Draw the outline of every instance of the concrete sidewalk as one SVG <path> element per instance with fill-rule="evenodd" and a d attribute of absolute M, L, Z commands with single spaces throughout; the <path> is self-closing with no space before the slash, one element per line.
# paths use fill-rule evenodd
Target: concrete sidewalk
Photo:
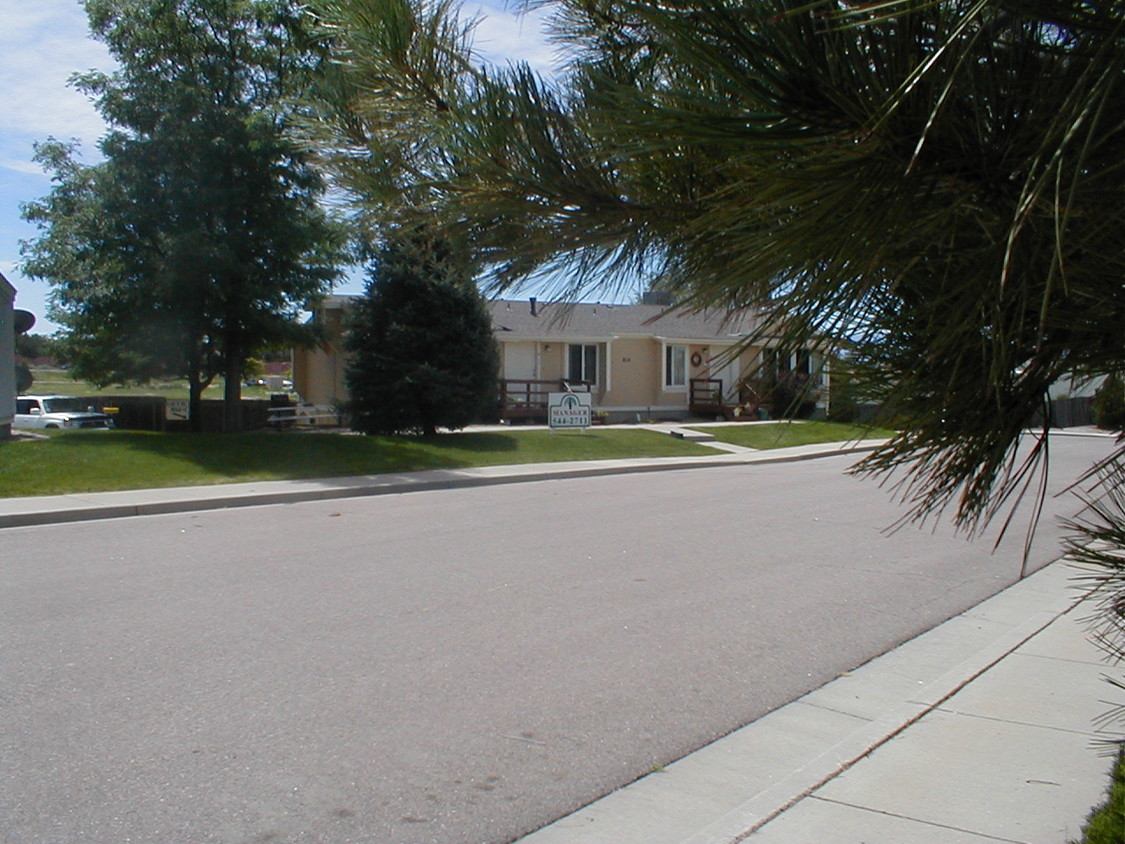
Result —
<path fill-rule="evenodd" d="M 1087 638 L 1081 621 L 1091 610 L 1073 581 L 1078 571 L 1062 562 L 1049 566 L 972 609 L 714 743 L 522 839 L 521 844 L 721 844 L 746 841 L 767 844 L 965 844 L 991 842 L 1062 844 L 1077 837 L 1089 810 L 1103 799 L 1111 763 L 1093 730 L 1095 721 L 1108 710 L 1115 691 L 1104 681 L 1101 653 Z"/>

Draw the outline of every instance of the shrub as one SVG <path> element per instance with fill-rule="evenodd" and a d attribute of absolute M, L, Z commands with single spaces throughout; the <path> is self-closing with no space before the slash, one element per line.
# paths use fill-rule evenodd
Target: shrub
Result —
<path fill-rule="evenodd" d="M 859 421 L 859 403 L 854 374 L 851 370 L 841 366 L 832 368 L 828 420 L 835 422 L 849 424 Z"/>
<path fill-rule="evenodd" d="M 1125 384 L 1117 374 L 1110 374 L 1096 392 L 1092 404 L 1092 411 L 1094 422 L 1098 427 L 1106 430 L 1119 431 L 1125 430 Z"/>
<path fill-rule="evenodd" d="M 816 408 L 815 402 L 811 397 L 811 387 L 808 378 L 794 373 L 787 373 L 770 380 L 765 383 L 764 394 L 768 396 L 773 406 L 774 418 L 807 419 L 814 415 Z"/>

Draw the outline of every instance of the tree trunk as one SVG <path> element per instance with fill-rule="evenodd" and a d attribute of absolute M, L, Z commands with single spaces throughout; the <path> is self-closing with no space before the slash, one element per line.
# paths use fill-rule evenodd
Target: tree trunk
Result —
<path fill-rule="evenodd" d="M 236 305 L 240 298 L 238 294 L 243 286 L 243 279 L 236 275 L 227 280 L 228 287 L 227 294 L 228 298 L 224 311 L 225 323 L 222 336 L 224 387 L 223 422 L 222 430 L 226 433 L 238 433 L 243 431 L 243 418 L 241 404 L 241 384 L 244 353 L 244 338 L 239 311 Z"/>
<path fill-rule="evenodd" d="M 228 347 L 224 370 L 224 388 L 223 431 L 227 433 L 237 433 L 243 431 L 243 422 L 241 404 L 241 377 L 242 373 L 241 358 L 239 351 Z"/>
<path fill-rule="evenodd" d="M 189 418 L 189 431 L 193 433 L 200 433 L 202 429 L 202 394 L 203 386 L 196 371 L 192 371 L 189 375 L 189 406 L 188 410 Z"/>
<path fill-rule="evenodd" d="M 193 347 L 188 355 L 189 411 L 189 432 L 199 434 L 202 430 L 202 393 L 205 386 L 201 378 L 201 357 L 197 350 Z"/>

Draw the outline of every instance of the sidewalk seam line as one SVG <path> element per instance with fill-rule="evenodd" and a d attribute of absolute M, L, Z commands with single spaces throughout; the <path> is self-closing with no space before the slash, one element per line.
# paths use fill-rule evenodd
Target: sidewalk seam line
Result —
<path fill-rule="evenodd" d="M 1018 655 L 1019 656 L 1029 658 L 1047 660 L 1064 663 L 1094 667 L 1105 669 L 1114 667 L 1103 660 L 1098 660 L 1094 661 L 1054 655 L 1040 654 L 1026 652 Z M 1090 643 L 1097 647 L 1096 643 L 1092 642 Z"/>
<path fill-rule="evenodd" d="M 996 723 L 1007 724 L 1046 730 L 1093 738 L 1097 736 L 1097 731 L 1084 731 L 1008 718 L 1003 718 L 947 708 L 939 706 L 936 711 L 953 716 L 969 718 Z"/>
<path fill-rule="evenodd" d="M 1023 840 L 1001 837 L 979 831 L 937 822 L 889 811 L 877 809 L 849 802 L 816 795 L 812 795 L 813 799 L 862 811 L 900 819 L 936 828 L 951 830 L 1009 844 L 1027 844 Z"/>
<path fill-rule="evenodd" d="M 801 703 L 804 705 L 812 707 L 821 711 L 830 712 L 848 717 L 868 724 L 873 723 L 876 719 L 861 715 L 841 709 L 801 699 L 798 699 L 792 703 Z M 813 692 L 818 691 L 814 688 Z"/>

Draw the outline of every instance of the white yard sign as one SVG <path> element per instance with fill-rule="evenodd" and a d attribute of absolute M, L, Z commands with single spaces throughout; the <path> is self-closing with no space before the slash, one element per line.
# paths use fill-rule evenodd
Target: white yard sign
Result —
<path fill-rule="evenodd" d="M 592 425 L 592 397 L 590 393 L 567 393 L 550 393 L 548 404 L 548 422 L 550 428 L 586 428 Z"/>
<path fill-rule="evenodd" d="M 178 399 L 167 399 L 165 405 L 165 419 L 171 421 L 183 421 L 189 419 L 189 404 L 188 400 Z"/>

